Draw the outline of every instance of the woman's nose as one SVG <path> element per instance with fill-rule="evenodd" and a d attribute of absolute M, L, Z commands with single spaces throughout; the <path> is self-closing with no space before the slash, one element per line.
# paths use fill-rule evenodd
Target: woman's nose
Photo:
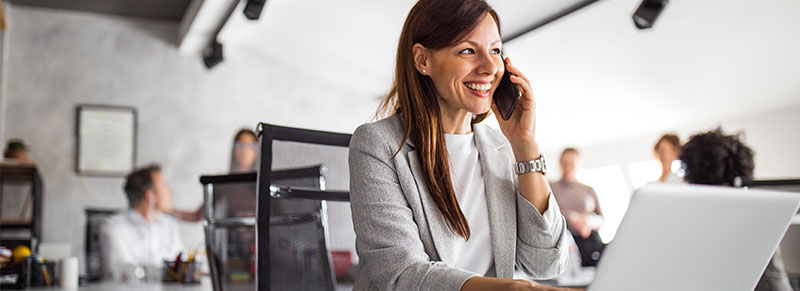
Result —
<path fill-rule="evenodd" d="M 479 60 L 480 63 L 478 67 L 478 73 L 483 74 L 491 75 L 495 75 L 503 64 L 498 65 L 498 61 L 502 62 L 498 57 L 492 54 L 482 54 Z"/>

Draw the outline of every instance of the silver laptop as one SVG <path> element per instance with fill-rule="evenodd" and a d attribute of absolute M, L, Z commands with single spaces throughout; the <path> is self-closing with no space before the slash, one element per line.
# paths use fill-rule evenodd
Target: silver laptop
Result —
<path fill-rule="evenodd" d="M 800 194 L 759 190 L 751 190 L 722 187 L 686 185 L 648 185 L 636 191 L 629 208 L 612 243 L 606 248 L 597 270 L 596 278 L 587 290 L 592 291 L 614 291 L 641 290 L 660 291 L 689 290 L 752 291 L 773 255 L 793 216 L 800 206 Z"/>

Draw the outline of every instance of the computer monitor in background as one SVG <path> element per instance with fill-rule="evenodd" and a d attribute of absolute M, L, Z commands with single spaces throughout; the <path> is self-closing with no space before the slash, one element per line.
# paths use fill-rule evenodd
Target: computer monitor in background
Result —
<path fill-rule="evenodd" d="M 774 190 L 788 192 L 795 192 L 800 193 L 800 179 L 786 179 L 782 180 L 761 180 L 743 181 L 742 186 L 750 188 L 760 189 L 767 190 Z"/>

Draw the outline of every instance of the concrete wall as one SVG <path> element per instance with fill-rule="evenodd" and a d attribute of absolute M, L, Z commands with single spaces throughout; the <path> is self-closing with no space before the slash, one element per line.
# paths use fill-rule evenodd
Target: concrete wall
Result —
<path fill-rule="evenodd" d="M 5 40 L 7 32 L 0 31 L 0 141 L 5 141 L 5 114 L 6 109 L 5 102 L 5 78 L 5 72 L 7 72 L 5 65 L 6 63 L 5 58 L 6 54 L 4 52 L 6 51 L 5 47 L 7 43 Z"/>
<path fill-rule="evenodd" d="M 123 178 L 79 176 L 75 172 L 75 110 L 77 103 L 135 106 L 138 111 L 137 164 L 160 163 L 174 194 L 174 206 L 193 210 L 202 203 L 202 189 L 198 179 L 200 175 L 222 173 L 228 170 L 233 135 L 240 128 L 253 128 L 260 121 L 289 126 L 344 132 L 351 132 L 360 124 L 369 120 L 377 105 L 375 98 L 334 83 L 325 83 L 283 60 L 271 58 L 249 51 L 226 47 L 226 55 L 233 56 L 212 70 L 205 70 L 199 57 L 179 55 L 175 46 L 178 23 L 173 23 L 17 6 L 8 7 L 9 30 L 5 35 L 6 57 L 2 116 L 0 127 L 4 129 L 3 141 L 15 137 L 22 138 L 32 146 L 31 158 L 39 164 L 45 183 L 43 242 L 65 242 L 70 244 L 74 253 L 82 258 L 85 220 L 83 210 L 87 207 L 126 207 L 127 203 L 122 190 Z M 181 230 L 187 248 L 202 243 L 202 230 L 200 224 L 182 224 Z M 329 214 L 349 217 L 349 208 L 331 206 Z M 352 231 L 352 226 L 336 224 L 330 232 Z"/>

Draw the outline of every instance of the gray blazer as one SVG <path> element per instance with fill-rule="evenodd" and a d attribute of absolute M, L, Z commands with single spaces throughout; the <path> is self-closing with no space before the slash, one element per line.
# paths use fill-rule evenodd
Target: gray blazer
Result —
<path fill-rule="evenodd" d="M 473 125 L 486 190 L 494 264 L 487 274 L 476 274 L 451 267 L 455 255 L 452 247 L 455 239 L 463 239 L 450 230 L 446 221 L 428 191 L 416 149 L 410 140 L 405 143 L 399 153 L 393 157 L 402 140 L 403 129 L 399 114 L 385 119 L 360 126 L 352 136 L 349 155 L 351 203 L 352 217 L 356 235 L 356 247 L 360 262 L 354 290 L 459 290 L 465 281 L 473 276 L 480 275 L 512 278 L 515 264 L 521 271 L 535 278 L 551 278 L 564 271 L 568 258 L 568 243 L 564 219 L 552 194 L 549 200 L 549 207 L 542 216 L 530 202 L 520 195 L 513 169 L 514 158 L 507 140 L 499 131 L 480 124 Z"/>

